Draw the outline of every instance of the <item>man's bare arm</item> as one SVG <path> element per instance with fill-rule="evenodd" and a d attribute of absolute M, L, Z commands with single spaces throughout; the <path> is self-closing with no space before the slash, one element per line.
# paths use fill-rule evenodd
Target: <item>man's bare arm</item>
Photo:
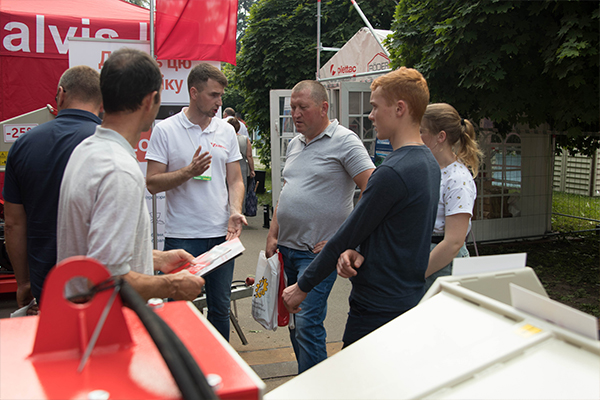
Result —
<path fill-rule="evenodd" d="M 231 214 L 236 213 L 241 213 L 242 207 L 242 202 L 244 198 L 244 184 L 242 179 L 241 170 L 238 160 L 234 162 L 226 164 L 226 177 L 229 194 L 229 205 Z"/>
<path fill-rule="evenodd" d="M 265 252 L 266 257 L 269 258 L 274 255 L 277 249 L 279 227 L 277 219 L 277 207 L 275 207 L 272 218 L 270 222 L 270 226 L 269 231 L 267 237 Z"/>
<path fill-rule="evenodd" d="M 252 178 L 256 177 L 255 176 L 255 171 L 254 160 L 252 154 L 252 145 L 249 139 L 247 139 L 247 149 L 246 156 L 248 161 L 249 171 L 249 176 Z M 242 177 L 243 179 L 246 177 Z"/>
<path fill-rule="evenodd" d="M 30 289 L 30 282 L 27 255 L 27 218 L 26 213 L 22 204 L 18 204 L 5 202 L 4 208 L 5 216 L 5 238 L 7 251 L 15 274 L 15 278 L 17 282 L 17 299 L 18 307 L 22 307 L 28 305 L 33 298 Z"/>
<path fill-rule="evenodd" d="M 242 180 L 241 169 L 238 161 L 237 161 L 226 164 L 226 175 L 229 197 L 229 202 L 230 216 L 228 224 L 227 240 L 233 239 L 240 236 L 243 225 L 248 225 L 245 216 L 241 213 L 242 207 L 242 202 L 244 198 L 244 184 Z"/>
<path fill-rule="evenodd" d="M 154 194 L 172 189 L 182 184 L 195 176 L 200 175 L 208 169 L 212 158 L 208 152 L 201 153 L 202 147 L 199 146 L 194 155 L 190 164 L 176 171 L 167 172 L 167 165 L 153 160 L 148 160 L 146 179 L 146 184 L 149 192 Z"/>
<path fill-rule="evenodd" d="M 361 197 L 366 187 L 369 179 L 374 170 L 375 169 L 371 168 L 360 173 L 353 178 L 354 181 L 361 191 Z"/>
<path fill-rule="evenodd" d="M 122 276 L 138 293 L 146 301 L 151 298 L 171 298 L 177 300 L 185 300 L 192 301 L 201 293 L 204 283 L 204 279 L 193 275 L 187 270 L 184 270 L 175 274 L 155 275 L 146 275 L 132 271 Z"/>

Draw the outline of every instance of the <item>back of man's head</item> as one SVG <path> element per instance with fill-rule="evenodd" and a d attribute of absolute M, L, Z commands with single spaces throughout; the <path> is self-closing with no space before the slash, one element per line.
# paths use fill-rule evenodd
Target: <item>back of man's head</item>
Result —
<path fill-rule="evenodd" d="M 102 104 L 102 97 L 100 89 L 100 75 L 97 71 L 87 66 L 82 65 L 72 67 L 65 71 L 59 80 L 58 87 L 62 87 L 69 101 L 64 108 L 68 108 L 75 102 L 89 104 L 98 107 Z"/>
<path fill-rule="evenodd" d="M 193 67 L 188 76 L 188 93 L 192 87 L 196 87 L 200 92 L 208 80 L 208 79 L 212 79 L 220 84 L 224 87 L 226 87 L 228 83 L 227 79 L 222 71 L 221 71 L 216 67 L 210 64 L 206 63 L 201 63 Z"/>
<path fill-rule="evenodd" d="M 227 116 L 235 117 L 235 112 L 233 108 L 229 107 L 228 107 L 224 109 L 223 113 Z"/>
<path fill-rule="evenodd" d="M 318 105 L 322 104 L 322 102 L 328 102 L 328 96 L 327 92 L 325 88 L 322 84 L 317 81 L 311 80 L 305 80 L 296 84 L 292 90 L 292 94 L 298 92 L 305 90 L 309 90 L 311 99 Z"/>
<path fill-rule="evenodd" d="M 125 111 L 135 111 L 139 109 L 145 96 L 155 91 L 160 91 L 162 83 L 162 76 L 156 61 L 146 53 L 136 49 L 122 48 L 112 53 L 105 63 L 100 74 L 100 83 L 105 113 L 115 113 Z M 160 95 L 155 99 L 159 101 Z"/>
<path fill-rule="evenodd" d="M 393 71 L 374 80 L 371 85 L 371 90 L 373 91 L 380 87 L 384 97 L 390 105 L 402 100 L 407 103 L 409 111 L 413 121 L 420 123 L 429 101 L 429 92 L 427 83 L 422 74 L 415 69 L 402 67 L 397 70 Z"/>

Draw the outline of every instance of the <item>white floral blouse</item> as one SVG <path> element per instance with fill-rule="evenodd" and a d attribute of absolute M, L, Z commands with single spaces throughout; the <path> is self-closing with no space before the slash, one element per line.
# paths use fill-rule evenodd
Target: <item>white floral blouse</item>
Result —
<path fill-rule="evenodd" d="M 464 213 L 467 213 L 472 216 L 474 203 L 476 196 L 476 187 L 472 176 L 468 168 L 458 160 L 451 164 L 441 170 L 441 179 L 440 194 L 434 230 L 434 234 L 443 234 L 445 230 L 445 220 L 446 216 Z M 469 231 L 471 227 L 471 223 L 469 220 Z"/>

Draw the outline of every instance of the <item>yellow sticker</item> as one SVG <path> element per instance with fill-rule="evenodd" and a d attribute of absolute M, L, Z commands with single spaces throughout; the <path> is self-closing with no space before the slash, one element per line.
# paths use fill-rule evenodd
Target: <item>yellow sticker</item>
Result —
<path fill-rule="evenodd" d="M 7 161 L 8 151 L 0 151 L 0 165 L 6 166 Z"/>
<path fill-rule="evenodd" d="M 517 333 L 522 336 L 525 337 L 529 337 L 542 332 L 542 329 L 536 327 L 529 324 L 526 324 L 519 328 Z"/>

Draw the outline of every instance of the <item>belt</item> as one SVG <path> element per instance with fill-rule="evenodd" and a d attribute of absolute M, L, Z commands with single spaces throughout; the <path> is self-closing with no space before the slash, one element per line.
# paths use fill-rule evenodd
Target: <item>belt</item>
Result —
<path fill-rule="evenodd" d="M 433 244 L 438 244 L 444 239 L 444 235 L 434 235 L 433 237 L 432 235 L 431 242 Z"/>

